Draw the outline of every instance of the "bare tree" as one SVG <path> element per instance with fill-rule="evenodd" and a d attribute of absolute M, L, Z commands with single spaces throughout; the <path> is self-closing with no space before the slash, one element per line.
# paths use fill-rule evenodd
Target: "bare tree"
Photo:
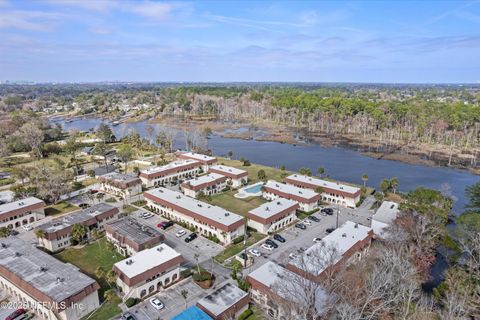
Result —
<path fill-rule="evenodd" d="M 23 143 L 29 147 L 35 157 L 42 158 L 42 152 L 41 148 L 44 138 L 44 132 L 35 125 L 31 123 L 25 123 L 19 130 L 20 137 L 22 138 Z"/>

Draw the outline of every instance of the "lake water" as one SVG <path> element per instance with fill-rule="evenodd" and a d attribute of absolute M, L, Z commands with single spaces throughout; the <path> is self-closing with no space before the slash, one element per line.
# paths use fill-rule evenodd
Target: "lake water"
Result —
<path fill-rule="evenodd" d="M 361 176 L 366 173 L 369 177 L 368 185 L 377 188 L 382 180 L 386 178 L 397 177 L 399 181 L 399 190 L 406 192 L 420 186 L 441 190 L 448 193 L 455 199 L 454 211 L 457 215 L 462 212 L 466 202 L 464 190 L 468 186 L 480 181 L 480 177 L 463 170 L 440 167 L 433 167 L 409 164 L 390 160 L 379 160 L 365 156 L 355 151 L 336 147 L 324 147 L 315 144 L 301 145 L 293 145 L 274 142 L 263 142 L 252 140 L 230 139 L 214 135 L 209 140 L 209 147 L 215 155 L 225 155 L 231 150 L 235 159 L 243 157 L 255 163 L 276 167 L 285 166 L 288 170 L 296 171 L 302 167 L 309 167 L 315 173 L 320 165 L 325 168 L 325 174 L 335 179 L 362 184 Z M 118 139 L 134 129 L 143 137 L 148 138 L 146 127 L 149 125 L 145 122 L 135 122 L 111 127 Z M 67 130 L 73 128 L 81 130 L 87 130 L 98 127 L 102 120 L 95 119 L 81 119 L 66 123 L 62 120 L 56 120 Z M 177 132 L 174 142 L 174 148 L 185 149 L 185 144 L 181 132 Z M 151 125 L 159 129 L 162 125 Z"/>

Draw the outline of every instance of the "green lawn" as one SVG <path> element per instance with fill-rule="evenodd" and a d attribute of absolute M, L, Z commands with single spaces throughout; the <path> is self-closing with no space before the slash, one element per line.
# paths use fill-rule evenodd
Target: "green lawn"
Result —
<path fill-rule="evenodd" d="M 100 308 L 94 311 L 92 316 L 88 317 L 90 316 L 88 315 L 81 319 L 84 320 L 88 318 L 88 320 L 103 320 L 112 318 L 122 313 L 122 311 L 118 305 L 121 303 L 121 299 L 117 297 L 116 296 L 114 300 L 105 302 Z"/>
<path fill-rule="evenodd" d="M 217 262 L 222 263 L 227 259 L 241 252 L 244 248 L 243 242 L 236 244 L 232 244 L 228 246 L 220 253 L 216 256 L 214 257 Z M 263 234 L 255 232 L 251 232 L 251 236 L 247 239 L 247 247 L 259 241 L 268 236 Z"/>
<path fill-rule="evenodd" d="M 123 208 L 122 212 L 126 214 L 129 214 L 137 210 L 138 210 L 138 209 L 130 205 L 124 205 Z"/>
<path fill-rule="evenodd" d="M 253 209 L 268 201 L 266 201 L 261 197 L 251 197 L 244 199 L 238 199 L 233 196 L 239 191 L 235 190 L 231 190 L 217 195 L 214 195 L 209 203 L 221 207 L 225 209 L 243 216 L 245 216 L 249 210 Z"/>
<path fill-rule="evenodd" d="M 51 205 L 45 208 L 45 215 L 48 216 L 63 214 L 77 210 L 81 209 L 80 208 L 76 206 L 69 203 L 70 202 L 61 201 L 54 205 Z"/>
<path fill-rule="evenodd" d="M 79 268 L 84 273 L 97 280 L 102 289 L 99 290 L 100 300 L 103 301 L 103 295 L 104 291 L 110 289 L 110 287 L 105 278 L 96 276 L 95 272 L 98 267 L 102 267 L 106 272 L 112 269 L 113 264 L 125 258 L 115 251 L 112 251 L 107 248 L 105 237 L 101 239 L 78 249 L 76 248 L 68 248 L 53 256 L 64 262 L 73 264 Z M 89 319 L 94 319 L 99 320 L 104 319 L 108 319 L 116 315 L 121 313 L 121 309 L 117 306 L 121 302 L 118 297 L 112 301 L 105 302 L 100 309 L 97 310 Z"/>
<path fill-rule="evenodd" d="M 283 181 L 285 177 L 293 173 L 287 170 L 283 171 L 279 169 L 252 163 L 250 166 L 243 166 L 241 161 L 235 160 L 230 160 L 226 158 L 218 157 L 218 162 L 225 165 L 235 167 L 247 171 L 249 175 L 249 183 L 254 183 L 259 181 L 258 176 L 258 171 L 262 169 L 264 170 L 268 179 L 272 179 L 280 182 Z"/>

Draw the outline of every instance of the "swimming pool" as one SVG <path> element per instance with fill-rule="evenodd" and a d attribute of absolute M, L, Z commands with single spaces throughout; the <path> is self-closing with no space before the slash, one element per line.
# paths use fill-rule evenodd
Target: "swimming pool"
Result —
<path fill-rule="evenodd" d="M 262 189 L 263 184 L 256 184 L 244 189 L 243 191 L 249 193 L 256 194 L 260 192 L 261 192 L 261 187 Z"/>

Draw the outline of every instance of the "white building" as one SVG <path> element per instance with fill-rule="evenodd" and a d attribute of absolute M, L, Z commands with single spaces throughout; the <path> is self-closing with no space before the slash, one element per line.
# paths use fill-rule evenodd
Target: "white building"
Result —
<path fill-rule="evenodd" d="M 44 201 L 34 197 L 30 197 L 24 199 L 0 205 L 0 227 L 6 227 L 12 229 L 27 225 L 37 221 L 45 217 L 44 209 L 45 205 Z"/>
<path fill-rule="evenodd" d="M 279 198 L 283 198 L 292 200 L 298 202 L 300 210 L 308 212 L 318 208 L 318 203 L 320 199 L 320 195 L 317 193 L 309 189 L 305 189 L 301 188 L 291 185 L 277 182 L 273 180 L 269 180 L 263 187 L 262 195 L 265 199 L 270 200 L 275 200 Z"/>
<path fill-rule="evenodd" d="M 207 172 L 209 169 L 209 167 L 217 163 L 217 158 L 215 157 L 209 156 L 202 154 L 190 152 L 176 152 L 176 155 L 178 159 L 182 159 L 184 160 L 189 159 L 201 162 L 203 172 Z"/>
<path fill-rule="evenodd" d="M 149 249 L 146 249 L 136 253 L 130 257 L 118 262 L 114 264 L 113 269 L 118 276 L 116 283 L 126 297 L 138 298 L 142 299 L 179 280 L 180 278 L 180 266 L 183 261 L 182 255 L 164 243 Z"/>
<path fill-rule="evenodd" d="M 100 189 L 105 192 L 125 199 L 138 194 L 142 192 L 142 181 L 136 175 L 113 172 L 98 177 L 97 179 L 100 181 Z"/>
<path fill-rule="evenodd" d="M 186 181 L 181 184 L 181 188 L 184 194 L 194 198 L 201 192 L 205 195 L 213 195 L 218 193 L 222 191 L 226 188 L 226 184 L 227 178 L 222 175 L 214 173 L 203 175 Z"/>
<path fill-rule="evenodd" d="M 327 277 L 343 266 L 348 265 L 351 261 L 361 259 L 363 255 L 367 253 L 370 244 L 373 237 L 373 232 L 371 228 L 347 220 L 343 225 L 326 236 L 318 243 L 316 243 L 305 251 L 302 255 L 290 261 L 287 267 L 287 269 L 313 281 L 320 282 Z"/>
<path fill-rule="evenodd" d="M 361 189 L 356 187 L 316 178 L 297 174 L 289 175 L 285 180 L 286 183 L 297 187 L 315 190 L 319 188 L 323 190 L 321 194 L 321 200 L 328 203 L 337 204 L 348 207 L 355 208 L 361 197 Z"/>
<path fill-rule="evenodd" d="M 8 237 L 0 240 L 0 288 L 15 299 L 9 302 L 21 301 L 24 307 L 38 315 L 40 319 L 53 320 L 79 320 L 99 307 L 98 291 L 100 287 L 96 281 L 82 273 L 74 265 L 64 263 L 24 241 L 16 237 Z"/>
<path fill-rule="evenodd" d="M 322 314 L 328 300 L 326 292 L 320 287 L 311 281 L 296 274 L 271 261 L 269 261 L 247 275 L 247 280 L 250 285 L 250 292 L 252 300 L 272 319 L 280 319 L 284 320 L 293 319 L 301 319 L 304 315 L 302 308 L 310 305 L 311 301 L 315 301 L 315 308 L 318 314 Z M 291 308 L 292 304 L 295 307 Z"/>
<path fill-rule="evenodd" d="M 72 213 L 50 221 L 35 228 L 36 234 L 41 235 L 38 239 L 39 245 L 53 252 L 63 249 L 72 245 L 71 232 L 74 225 L 79 224 L 85 226 L 86 230 L 86 237 L 88 240 L 91 236 L 91 230 L 96 229 L 102 231 L 105 224 L 117 219 L 119 214 L 119 209 L 106 203 L 99 203 L 89 208 Z"/>
<path fill-rule="evenodd" d="M 172 220 L 182 222 L 193 228 L 202 235 L 208 237 L 217 237 L 221 243 L 226 244 L 231 243 L 233 239 L 244 235 L 244 218 L 236 214 L 219 207 L 205 203 L 187 196 L 179 192 L 170 190 L 162 187 L 144 192 L 144 197 L 147 202 L 147 206 L 154 212 Z"/>
<path fill-rule="evenodd" d="M 227 183 L 233 188 L 238 188 L 248 183 L 248 172 L 237 168 L 223 165 L 211 165 L 208 170 L 209 173 L 215 173 L 220 174 L 227 177 Z"/>
<path fill-rule="evenodd" d="M 156 167 L 152 167 L 141 171 L 139 176 L 143 184 L 147 187 L 156 187 L 165 185 L 166 183 L 173 182 L 176 180 L 187 179 L 197 176 L 200 173 L 202 164 L 198 161 L 189 159 L 187 160 L 183 160 L 175 161 L 163 166 Z"/>
<path fill-rule="evenodd" d="M 266 234 L 270 232 L 274 232 L 286 226 L 296 220 L 296 211 L 299 207 L 298 203 L 295 201 L 282 198 L 278 198 L 278 199 L 271 201 L 251 210 L 247 213 L 248 221 L 248 226 L 258 231 L 258 232 Z"/>
<path fill-rule="evenodd" d="M 376 212 L 372 217 L 371 224 L 372 229 L 376 236 L 383 238 L 388 237 L 388 232 L 386 229 L 390 227 L 397 217 L 399 213 L 399 204 L 394 202 L 388 201 L 383 201 L 381 205 Z"/>

